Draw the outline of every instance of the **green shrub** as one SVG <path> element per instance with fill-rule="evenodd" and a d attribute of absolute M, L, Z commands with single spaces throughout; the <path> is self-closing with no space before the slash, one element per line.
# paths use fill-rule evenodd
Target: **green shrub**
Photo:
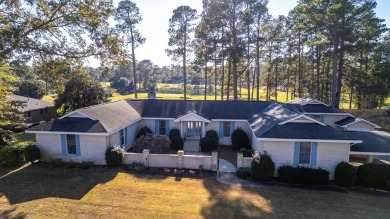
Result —
<path fill-rule="evenodd" d="M 340 186 L 349 187 L 354 186 L 356 181 L 356 169 L 350 164 L 346 162 L 341 162 L 336 166 L 335 171 L 335 183 Z"/>
<path fill-rule="evenodd" d="M 180 137 L 182 136 L 173 136 L 175 137 L 171 138 L 171 142 L 170 147 L 174 150 L 178 151 L 179 150 L 183 150 L 184 144 L 184 142 L 182 138 Z"/>
<path fill-rule="evenodd" d="M 112 146 L 108 148 L 107 149 L 105 153 L 105 158 L 107 165 L 113 167 L 117 167 L 121 165 L 124 157 L 124 150 L 118 146 Z"/>
<path fill-rule="evenodd" d="M 306 167 L 302 166 L 294 167 L 290 165 L 283 165 L 285 166 L 281 166 L 278 170 L 279 179 L 283 182 L 289 183 L 306 184 L 324 185 L 328 183 L 329 177 L 329 171 L 321 168 L 314 168 Z"/>
<path fill-rule="evenodd" d="M 249 145 L 250 141 L 248 136 L 246 132 L 239 128 L 239 129 L 234 130 L 231 136 L 232 145 L 235 150 L 237 151 L 241 149 L 241 148 L 245 148 L 249 147 Z"/>
<path fill-rule="evenodd" d="M 244 157 L 253 157 L 254 153 L 254 151 L 252 149 L 242 148 L 238 151 L 243 154 Z"/>
<path fill-rule="evenodd" d="M 241 178 L 246 178 L 250 176 L 251 174 L 251 169 L 249 168 L 238 168 L 236 171 L 237 176 Z"/>
<path fill-rule="evenodd" d="M 25 159 L 23 155 L 24 149 L 23 147 L 11 146 L 6 146 L 0 150 L 0 161 L 3 166 L 8 167 L 17 167 L 22 165 L 25 163 Z"/>
<path fill-rule="evenodd" d="M 213 146 L 211 138 L 207 137 L 205 137 L 201 139 L 200 142 L 200 147 L 202 152 L 211 152 L 213 148 Z"/>
<path fill-rule="evenodd" d="M 387 181 L 390 180 L 390 165 L 382 164 L 377 164 L 371 163 L 369 164 L 365 164 L 360 166 L 357 171 L 357 183 L 361 185 L 366 187 L 377 188 L 386 188 L 387 184 Z"/>
<path fill-rule="evenodd" d="M 171 142 L 167 136 L 161 135 L 146 134 L 135 141 L 129 151 L 131 151 L 137 153 L 143 153 L 143 149 L 148 149 L 150 153 L 159 154 L 167 152 L 170 150 L 170 146 Z"/>
<path fill-rule="evenodd" d="M 253 178 L 258 180 L 265 181 L 269 181 L 273 178 L 275 169 L 275 165 L 270 156 L 266 153 L 262 154 L 256 153 L 253 158 L 252 162 L 251 163 L 251 174 Z"/>
<path fill-rule="evenodd" d="M 25 147 L 23 155 L 24 155 L 26 161 L 33 162 L 40 159 L 40 151 L 36 144 L 32 144 Z"/>
<path fill-rule="evenodd" d="M 206 137 L 210 138 L 212 141 L 212 145 L 214 149 L 217 148 L 218 148 L 219 144 L 219 138 L 218 133 L 214 130 L 210 130 L 206 132 Z"/>
<path fill-rule="evenodd" d="M 141 128 L 137 134 L 136 139 L 138 139 L 143 136 L 147 134 L 153 134 L 152 129 L 151 131 L 148 127 L 144 126 L 146 127 Z"/>
<path fill-rule="evenodd" d="M 171 129 L 169 132 L 169 139 L 171 139 L 176 136 L 177 136 L 181 137 L 180 132 L 178 129 Z"/>

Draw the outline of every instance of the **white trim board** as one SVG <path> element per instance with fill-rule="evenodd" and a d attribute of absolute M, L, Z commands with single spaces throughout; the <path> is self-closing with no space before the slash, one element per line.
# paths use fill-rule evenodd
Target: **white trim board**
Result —
<path fill-rule="evenodd" d="M 30 131 L 26 130 L 25 133 L 43 134 L 59 135 L 64 134 L 83 135 L 100 136 L 108 136 L 111 134 L 109 133 L 95 133 L 79 132 L 63 132 L 47 131 Z"/>
<path fill-rule="evenodd" d="M 76 113 L 78 113 L 86 117 L 87 118 L 91 119 L 92 120 L 98 120 L 88 115 L 77 110 L 76 110 L 59 118 L 57 119 L 62 119 L 70 116 Z"/>
<path fill-rule="evenodd" d="M 193 112 L 189 112 L 191 113 L 188 113 L 177 118 L 172 121 L 177 122 L 181 122 L 182 120 L 183 119 L 187 117 L 192 116 L 199 118 L 200 121 L 210 123 L 211 121 L 201 116 L 200 115 Z M 185 121 L 187 121 L 186 119 Z M 195 119 L 194 121 L 196 121 Z"/>
<path fill-rule="evenodd" d="M 312 122 L 313 123 L 317 123 L 323 126 L 325 126 L 327 125 L 323 123 L 318 121 L 313 118 L 307 116 L 303 114 L 302 114 L 300 115 L 299 115 L 293 118 L 282 122 L 277 125 L 283 125 L 289 123 L 291 123 L 295 121 L 296 122 L 303 123 L 305 122 L 300 119 L 301 118 L 303 118 L 305 121 L 305 119 Z"/>
<path fill-rule="evenodd" d="M 390 153 L 373 152 L 358 152 L 350 151 L 350 155 L 370 155 L 385 156 L 390 156 Z"/>
<path fill-rule="evenodd" d="M 379 129 L 382 127 L 380 126 L 379 126 L 367 120 L 360 118 L 356 117 L 354 122 L 352 122 L 342 126 L 337 124 L 336 125 L 340 127 L 346 128 L 351 125 L 359 122 L 363 122 L 371 125 L 374 126 L 375 129 Z"/>
<path fill-rule="evenodd" d="M 274 138 L 257 138 L 258 140 L 263 141 L 271 141 L 288 142 L 313 142 L 330 143 L 361 143 L 364 141 L 358 140 L 335 140 L 317 139 L 292 139 Z"/>

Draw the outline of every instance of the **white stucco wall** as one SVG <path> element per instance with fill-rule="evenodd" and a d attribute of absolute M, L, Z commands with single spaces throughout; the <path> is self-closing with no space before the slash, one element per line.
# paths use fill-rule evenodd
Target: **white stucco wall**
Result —
<path fill-rule="evenodd" d="M 154 134 L 155 128 L 155 120 L 149 119 L 143 119 L 137 123 L 140 125 L 138 125 L 139 129 L 144 127 L 148 127 Z"/>
<path fill-rule="evenodd" d="M 375 130 L 374 126 L 368 123 L 360 121 L 361 122 L 358 122 L 348 125 L 347 128 L 348 131 L 373 131 Z"/>
<path fill-rule="evenodd" d="M 108 141 L 106 136 L 94 136 L 80 135 L 80 156 L 70 155 L 63 156 L 62 154 L 61 135 L 55 134 L 36 134 L 37 145 L 40 150 L 42 155 L 40 160 L 47 161 L 57 159 L 61 159 L 67 162 L 77 162 L 90 161 L 95 163 L 93 164 L 105 165 L 104 153 L 108 146 Z"/>
<path fill-rule="evenodd" d="M 317 152 L 317 158 L 316 167 L 320 167 L 326 169 L 330 172 L 330 179 L 334 179 L 334 172 L 335 168 L 338 163 L 343 161 L 348 162 L 349 158 L 350 145 L 347 143 L 318 143 Z M 275 164 L 276 170 L 282 165 L 286 164 L 293 165 L 294 153 L 294 142 L 278 142 L 263 141 L 259 142 L 271 157 Z"/>
<path fill-rule="evenodd" d="M 350 144 L 344 143 L 318 143 L 317 154 L 317 167 L 321 167 L 330 171 L 330 179 L 334 179 L 334 174 L 335 168 L 337 164 L 343 161 L 348 162 L 349 160 Z"/>

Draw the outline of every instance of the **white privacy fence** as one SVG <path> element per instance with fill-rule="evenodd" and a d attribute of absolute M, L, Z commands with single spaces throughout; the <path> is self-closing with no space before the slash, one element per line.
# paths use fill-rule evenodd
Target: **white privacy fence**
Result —
<path fill-rule="evenodd" d="M 237 156 L 237 168 L 251 168 L 251 163 L 253 158 L 251 157 L 244 157 L 242 153 L 238 153 Z"/>
<path fill-rule="evenodd" d="M 123 164 L 130 164 L 135 162 L 144 164 L 145 166 L 156 167 L 176 168 L 197 169 L 203 169 L 208 170 L 217 171 L 218 156 L 218 152 L 212 152 L 212 156 L 206 155 L 184 155 L 184 151 L 180 151 L 176 154 L 150 154 L 149 150 L 145 149 L 142 153 L 124 153 L 124 159 Z"/>

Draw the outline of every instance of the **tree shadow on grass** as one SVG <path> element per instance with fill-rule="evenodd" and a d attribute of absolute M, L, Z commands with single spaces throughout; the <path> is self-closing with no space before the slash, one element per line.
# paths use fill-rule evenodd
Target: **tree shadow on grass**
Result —
<path fill-rule="evenodd" d="M 94 166 L 87 170 L 75 168 L 68 168 L 64 167 L 58 168 L 51 168 L 46 164 L 40 163 L 24 167 L 0 176 L 0 196 L 4 195 L 12 205 L 38 199 L 52 197 L 64 198 L 78 200 L 85 196 L 87 193 L 97 185 L 105 183 L 114 179 L 120 170 L 106 167 Z"/>
<path fill-rule="evenodd" d="M 221 184 L 211 177 L 204 180 L 204 185 L 206 189 L 210 192 L 209 203 L 201 209 L 201 213 L 204 218 L 226 218 L 257 218 L 272 217 L 273 214 L 272 203 L 268 202 L 266 199 L 257 197 L 257 199 L 245 198 L 241 197 L 242 192 L 247 192 L 242 189 L 243 188 L 236 186 L 233 190 L 233 186 Z"/>
<path fill-rule="evenodd" d="M 5 219 L 23 219 L 27 216 L 25 215 L 27 214 L 20 212 L 16 214 L 14 214 L 16 210 L 16 207 L 13 208 L 9 210 L 6 210 L 2 212 L 0 212 L 0 218 Z"/>

